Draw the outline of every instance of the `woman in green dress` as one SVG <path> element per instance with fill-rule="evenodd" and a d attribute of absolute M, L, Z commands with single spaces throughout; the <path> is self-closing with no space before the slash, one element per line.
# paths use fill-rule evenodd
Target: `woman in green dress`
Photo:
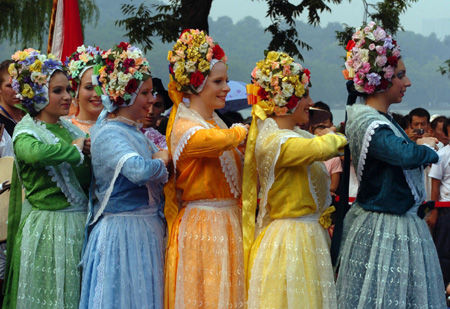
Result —
<path fill-rule="evenodd" d="M 80 272 L 77 266 L 80 260 L 83 242 L 88 198 L 86 194 L 90 181 L 90 163 L 87 156 L 90 146 L 84 133 L 75 126 L 59 117 L 67 115 L 71 101 L 69 81 L 62 69 L 62 63 L 49 54 L 48 57 L 32 49 L 15 52 L 12 57 L 14 61 L 9 68 L 9 72 L 13 79 L 12 84 L 21 101 L 21 105 L 28 113 L 16 126 L 13 136 L 13 144 L 17 172 L 13 178 L 8 223 L 8 242 L 12 244 L 12 248 L 8 248 L 7 272 L 4 308 L 77 308 L 80 294 Z M 25 199 L 22 204 L 20 183 L 23 187 L 25 192 Z"/>

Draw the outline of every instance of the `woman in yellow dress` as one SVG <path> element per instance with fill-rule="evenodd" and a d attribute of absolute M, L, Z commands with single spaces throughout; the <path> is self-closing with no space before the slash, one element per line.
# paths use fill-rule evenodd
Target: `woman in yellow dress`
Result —
<path fill-rule="evenodd" d="M 165 189 L 166 197 L 165 213 L 170 233 L 165 266 L 165 308 L 223 308 L 244 306 L 244 281 L 240 199 L 241 195 L 241 155 L 236 147 L 244 141 L 247 133 L 247 127 L 239 124 L 229 129 L 213 110 L 224 107 L 226 95 L 229 91 L 225 53 L 211 37 L 198 30 L 188 30 L 183 33 L 169 54 L 171 81 L 169 85 L 169 94 L 174 104 L 169 120 L 167 132 L 169 150 L 172 154 L 175 171 L 174 176 Z"/>
<path fill-rule="evenodd" d="M 329 249 L 330 240 L 325 228 L 330 224 L 329 214 L 333 210 L 328 208 L 331 201 L 329 191 L 330 180 L 325 167 L 321 161 L 327 160 L 337 155 L 339 149 L 346 144 L 346 138 L 332 133 L 316 137 L 301 129 L 296 125 L 309 122 L 310 112 L 313 103 L 309 95 L 310 72 L 294 61 L 289 55 L 272 51 L 267 53 L 266 58 L 258 62 L 252 73 L 252 85 L 248 85 L 249 103 L 254 104 L 252 109 L 253 119 L 248 138 L 245 159 L 243 197 L 243 222 L 244 252 L 246 264 L 247 308 L 336 308 L 336 293 Z M 259 233 L 255 233 L 255 223 L 257 184 L 257 172 L 259 177 L 261 198 L 256 223 Z"/>

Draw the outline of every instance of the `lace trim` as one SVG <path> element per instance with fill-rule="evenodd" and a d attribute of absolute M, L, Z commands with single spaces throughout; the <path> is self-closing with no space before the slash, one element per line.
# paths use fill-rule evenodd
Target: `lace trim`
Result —
<path fill-rule="evenodd" d="M 107 121 L 118 121 L 124 123 L 128 125 L 133 126 L 140 130 L 143 126 L 143 124 L 141 123 L 136 122 L 127 118 L 122 116 L 119 116 L 115 118 L 108 118 Z"/>
<path fill-rule="evenodd" d="M 248 128 L 244 125 L 240 123 L 235 123 L 230 127 L 232 128 L 236 127 L 240 127 L 246 130 L 246 136 L 248 133 Z M 242 146 L 246 143 L 246 139 L 245 139 L 238 145 Z"/>
<path fill-rule="evenodd" d="M 125 155 L 121 157 L 121 158 L 117 164 L 114 174 L 109 187 L 106 192 L 104 198 L 98 211 L 94 218 L 90 224 L 91 225 L 95 223 L 101 215 L 103 212 L 108 202 L 114 188 L 114 185 L 117 178 L 123 166 L 128 159 L 132 157 L 139 156 L 139 154 L 137 153 L 129 153 Z"/>
<path fill-rule="evenodd" d="M 176 172 L 176 164 L 183 151 L 189 140 L 196 132 L 205 128 L 201 126 L 194 126 L 187 130 L 182 136 L 176 147 L 173 157 L 174 169 Z"/>
<path fill-rule="evenodd" d="M 75 166 L 80 166 L 84 161 L 84 154 L 82 153 L 82 149 L 79 148 L 78 145 L 74 145 L 78 151 L 80 155 L 80 160 L 78 164 Z"/>
<path fill-rule="evenodd" d="M 226 151 L 219 157 L 221 164 L 223 173 L 225 174 L 226 179 L 231 191 L 235 198 L 239 197 L 241 193 L 241 182 L 239 176 L 239 172 L 237 167 L 235 163 L 234 157 L 232 151 Z"/>
<path fill-rule="evenodd" d="M 101 308 L 101 306 L 103 295 L 103 286 L 105 274 L 105 262 L 106 240 L 106 224 L 102 224 L 99 237 L 100 249 L 99 251 L 100 259 L 99 263 L 97 267 L 97 275 L 98 273 L 97 282 L 95 288 L 93 304 L 93 308 Z"/>
<path fill-rule="evenodd" d="M 370 124 L 365 133 L 363 140 L 363 144 L 361 148 L 360 158 L 359 159 L 356 173 L 358 181 L 361 181 L 362 176 L 364 168 L 365 162 L 372 137 L 375 133 L 375 131 L 380 125 L 385 123 L 379 121 L 375 121 Z"/>

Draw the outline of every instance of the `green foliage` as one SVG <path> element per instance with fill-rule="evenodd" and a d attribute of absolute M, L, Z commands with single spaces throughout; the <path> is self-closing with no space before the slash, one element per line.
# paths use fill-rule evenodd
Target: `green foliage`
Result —
<path fill-rule="evenodd" d="M 417 0 L 386 0 L 380 1 L 375 4 L 367 4 L 366 0 L 361 0 L 364 2 L 365 6 L 364 19 L 362 20 L 360 25 L 356 25 L 352 27 L 345 25 L 344 31 L 336 31 L 336 38 L 339 42 L 339 44 L 345 48 L 354 31 L 354 27 L 358 27 L 371 21 L 373 21 L 380 25 L 386 32 L 394 36 L 399 30 L 402 31 L 404 30 L 400 23 L 400 15 L 406 12 L 407 8 L 411 6 L 411 3 L 419 1 Z"/>
<path fill-rule="evenodd" d="M 50 23 L 53 1 L 49 0 L 0 0 L 0 9 L 2 16 L 0 19 L 0 42 L 7 40 L 23 47 L 34 46 L 39 49 L 42 49 L 45 37 L 48 36 L 49 23 Z M 79 6 L 81 21 L 84 24 L 98 18 L 99 14 L 99 10 L 95 4 L 95 0 L 79 0 Z"/>
<path fill-rule="evenodd" d="M 450 77 L 450 59 L 449 59 L 444 62 L 443 66 L 440 66 L 438 70 L 442 75 L 444 75 L 448 74 L 449 79 Z"/>

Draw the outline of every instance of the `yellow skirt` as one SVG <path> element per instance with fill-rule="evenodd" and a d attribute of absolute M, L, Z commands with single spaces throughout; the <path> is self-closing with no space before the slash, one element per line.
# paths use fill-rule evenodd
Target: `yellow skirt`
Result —
<path fill-rule="evenodd" d="M 244 286 L 243 251 L 241 223 L 241 211 L 236 200 L 205 200 L 188 203 L 179 213 L 173 227 L 166 254 L 165 275 L 165 308 L 240 308 L 244 306 Z"/>
<path fill-rule="evenodd" d="M 329 250 L 330 238 L 317 220 L 302 220 L 302 218 L 277 219 L 270 223 L 257 238 L 250 253 L 248 287 L 248 308 L 336 308 L 336 293 L 333 270 Z"/>

